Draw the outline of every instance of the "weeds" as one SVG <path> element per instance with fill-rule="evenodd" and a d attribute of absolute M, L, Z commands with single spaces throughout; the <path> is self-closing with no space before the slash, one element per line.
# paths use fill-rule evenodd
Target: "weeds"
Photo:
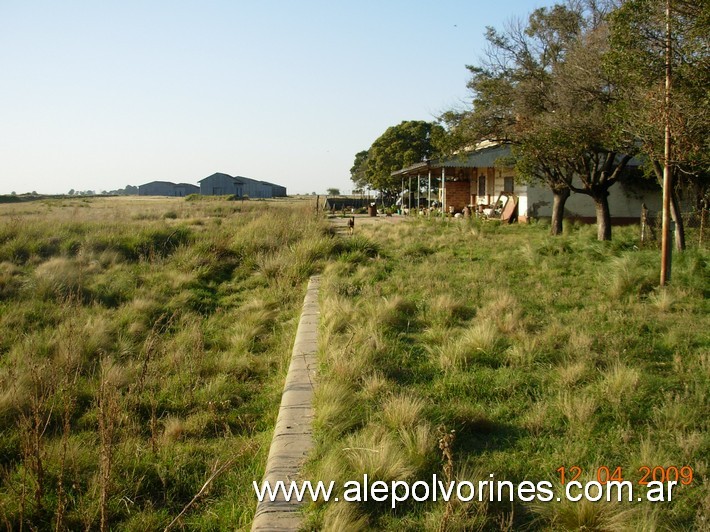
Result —
<path fill-rule="evenodd" d="M 375 504 L 352 507 L 334 502 L 312 506 L 308 517 L 313 528 L 350 525 L 378 529 L 516 530 L 521 529 L 654 529 L 664 525 L 676 529 L 702 529 L 707 511 L 707 422 L 700 413 L 707 412 L 709 324 L 707 309 L 710 273 L 707 251 L 693 249 L 674 259 L 674 280 L 665 290 L 657 290 L 657 250 L 633 248 L 638 234 L 631 228 L 619 228 L 612 244 L 596 242 L 586 226 L 568 226 L 560 239 L 550 239 L 542 226 L 496 226 L 459 221 L 415 220 L 410 223 L 361 225 L 358 237 L 371 240 L 381 250 L 376 257 L 343 256 L 324 272 L 321 368 L 322 396 L 316 406 L 316 456 L 310 467 L 314 478 L 326 481 L 360 478 L 365 471 L 386 478 L 427 479 L 432 472 L 475 482 L 495 474 L 496 479 L 517 483 L 552 478 L 560 466 L 578 465 L 587 473 L 601 466 L 622 467 L 629 480 L 642 465 L 690 464 L 699 477 L 662 506 L 549 502 L 545 504 L 443 501 L 400 505 L 393 513 Z M 437 461 L 431 427 L 443 425 L 455 430 L 456 438 L 447 449 L 456 460 Z"/>
<path fill-rule="evenodd" d="M 282 371 L 297 324 L 296 317 L 307 277 L 346 250 L 324 229 L 324 224 L 285 202 L 262 202 L 258 205 L 228 205 L 224 200 L 200 201 L 102 198 L 56 202 L 3 205 L 4 222 L 0 229 L 0 524 L 9 529 L 163 529 L 172 522 L 191 529 L 248 527 L 255 508 L 254 498 L 244 487 L 261 476 L 266 459 L 264 443 L 272 431 L 282 383 Z M 268 277 L 260 270 L 258 257 L 278 266 Z M 367 259 L 373 250 L 361 249 Z"/>

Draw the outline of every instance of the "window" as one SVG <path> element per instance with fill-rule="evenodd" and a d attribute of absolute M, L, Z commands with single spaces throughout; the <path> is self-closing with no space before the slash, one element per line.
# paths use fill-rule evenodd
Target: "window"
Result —
<path fill-rule="evenodd" d="M 482 174 L 478 176 L 478 196 L 485 196 L 486 192 L 486 176 Z"/>
<path fill-rule="evenodd" d="M 514 178 L 512 177 L 504 177 L 504 189 L 503 191 L 507 193 L 513 193 L 514 191 Z"/>

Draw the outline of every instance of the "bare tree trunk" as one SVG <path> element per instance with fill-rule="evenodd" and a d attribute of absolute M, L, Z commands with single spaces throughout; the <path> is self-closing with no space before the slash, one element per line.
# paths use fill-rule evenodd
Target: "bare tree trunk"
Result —
<path fill-rule="evenodd" d="M 685 239 L 684 224 L 682 218 L 677 191 L 673 190 L 671 196 L 671 203 L 670 207 L 671 211 L 671 217 L 675 225 L 674 235 L 675 241 L 675 247 L 676 251 L 684 251 L 686 248 Z"/>
<path fill-rule="evenodd" d="M 674 171 L 672 187 L 670 198 L 670 210 L 671 218 L 675 224 L 675 230 L 674 232 L 676 251 L 683 251 L 686 249 L 685 240 L 684 223 L 681 215 L 680 204 L 677 192 L 675 188 L 676 177 Z M 657 160 L 652 161 L 658 184 L 663 186 L 663 168 Z"/>
<path fill-rule="evenodd" d="M 603 241 L 611 240 L 611 221 L 608 200 L 608 191 L 604 191 L 600 194 L 592 197 L 595 204 L 597 227 L 598 231 L 597 234 L 598 240 Z"/>
<path fill-rule="evenodd" d="M 551 223 L 550 234 L 554 236 L 562 234 L 563 228 L 563 221 L 565 204 L 571 193 L 569 188 L 565 187 L 566 188 L 552 189 L 553 195 L 552 216 Z"/>

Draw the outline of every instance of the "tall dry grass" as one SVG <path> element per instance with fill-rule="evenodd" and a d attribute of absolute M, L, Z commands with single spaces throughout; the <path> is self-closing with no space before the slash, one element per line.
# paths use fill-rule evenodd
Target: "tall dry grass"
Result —
<path fill-rule="evenodd" d="M 523 503 L 447 504 L 440 501 L 403 505 L 391 512 L 388 503 L 349 506 L 323 502 L 310 508 L 308 525 L 317 528 L 347 524 L 379 529 L 455 530 L 582 529 L 697 529 L 708 519 L 706 476 L 707 422 L 701 414 L 707 411 L 709 329 L 707 307 L 710 273 L 707 251 L 692 249 L 674 259 L 674 282 L 664 290 L 657 290 L 657 250 L 637 247 L 634 228 L 619 228 L 612 243 L 597 242 L 592 228 L 568 223 L 561 238 L 550 238 L 542 226 L 504 226 L 464 220 L 416 219 L 408 223 L 360 225 L 360 238 L 371 240 L 381 253 L 369 258 L 344 256 L 324 271 L 321 365 L 322 399 L 316 404 L 316 452 L 309 469 L 315 479 L 341 481 L 360 477 L 364 471 L 389 478 L 430 479 L 432 472 L 445 479 L 448 460 L 437 455 L 435 426 L 456 431 L 449 459 L 472 480 L 495 478 L 512 481 L 553 479 L 559 492 L 558 468 L 579 465 L 587 476 L 601 466 L 621 466 L 630 481 L 643 464 L 691 465 L 699 476 L 676 500 L 662 505 L 557 504 L 533 505 Z M 380 461 L 386 455 L 393 472 Z"/>
<path fill-rule="evenodd" d="M 243 487 L 260 478 L 266 457 L 264 444 L 272 429 L 303 291 L 309 275 L 347 251 L 306 205 L 284 202 L 230 202 L 220 199 L 190 202 L 176 199 L 132 198 L 77 199 L 0 206 L 0 522 L 11 529 L 163 529 L 179 514 L 179 526 L 196 529 L 248 526 L 256 504 Z M 210 484 L 210 497 L 188 506 L 210 475 L 213 464 L 233 455 L 235 449 L 244 449 Z"/>

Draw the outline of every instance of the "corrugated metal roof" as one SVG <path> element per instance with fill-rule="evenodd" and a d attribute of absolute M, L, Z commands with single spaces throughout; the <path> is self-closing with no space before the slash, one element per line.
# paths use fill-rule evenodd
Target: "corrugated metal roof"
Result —
<path fill-rule="evenodd" d="M 238 184 L 244 184 L 244 182 L 239 179 L 224 173 L 218 172 L 213 174 L 209 176 L 198 181 L 198 183 L 200 183 L 208 179 L 218 176 L 226 177 L 226 178 L 230 179 Z"/>
<path fill-rule="evenodd" d="M 238 176 L 234 177 L 227 174 L 221 172 L 217 172 L 197 182 L 200 183 L 208 179 L 218 176 L 225 177 L 229 179 L 238 184 L 243 185 L 251 183 L 255 184 L 282 188 L 285 190 L 286 187 L 270 182 L 257 180 L 242 176 Z"/>
<path fill-rule="evenodd" d="M 169 185 L 174 186 L 175 184 L 171 182 L 163 181 L 152 181 L 138 186 L 142 186 L 154 185 L 158 184 L 165 185 Z"/>
<path fill-rule="evenodd" d="M 456 157 L 445 160 L 440 166 L 458 168 L 471 168 L 494 167 L 498 158 L 509 156 L 511 152 L 510 146 L 506 145 L 500 145 L 486 148 L 467 153 L 462 157 Z"/>
<path fill-rule="evenodd" d="M 506 145 L 497 145 L 484 148 L 443 159 L 435 159 L 410 166 L 392 173 L 392 176 L 421 174 L 429 171 L 444 168 L 473 168 L 494 167 L 498 159 L 510 155 L 510 146 Z"/>
<path fill-rule="evenodd" d="M 250 182 L 264 185 L 281 187 L 286 188 L 281 185 L 261 180 L 256 180 L 242 176 L 237 176 L 237 179 L 242 179 L 248 182 Z"/>

